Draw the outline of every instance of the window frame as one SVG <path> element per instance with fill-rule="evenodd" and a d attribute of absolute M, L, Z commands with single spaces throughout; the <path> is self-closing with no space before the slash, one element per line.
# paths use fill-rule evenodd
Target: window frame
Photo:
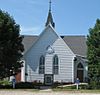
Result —
<path fill-rule="evenodd" d="M 42 56 L 40 56 L 39 63 L 39 74 L 44 74 L 45 72 L 45 58 L 42 54 Z"/>
<path fill-rule="evenodd" d="M 58 75 L 59 73 L 59 59 L 57 55 L 54 55 L 53 60 L 53 74 Z"/>

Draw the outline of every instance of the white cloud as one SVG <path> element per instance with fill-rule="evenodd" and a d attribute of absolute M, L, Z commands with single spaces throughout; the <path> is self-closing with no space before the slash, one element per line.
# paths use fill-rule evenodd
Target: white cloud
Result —
<path fill-rule="evenodd" d="M 41 27 L 21 27 L 21 34 L 24 35 L 37 35 L 41 33 Z"/>

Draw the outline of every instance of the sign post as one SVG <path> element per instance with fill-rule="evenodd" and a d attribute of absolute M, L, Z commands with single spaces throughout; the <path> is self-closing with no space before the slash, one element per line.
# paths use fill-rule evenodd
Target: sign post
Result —
<path fill-rule="evenodd" d="M 78 77 L 76 80 L 76 88 L 78 91 L 79 87 L 80 81 Z"/>
<path fill-rule="evenodd" d="M 15 85 L 16 83 L 15 76 L 12 80 L 12 85 L 14 90 L 15 89 Z"/>

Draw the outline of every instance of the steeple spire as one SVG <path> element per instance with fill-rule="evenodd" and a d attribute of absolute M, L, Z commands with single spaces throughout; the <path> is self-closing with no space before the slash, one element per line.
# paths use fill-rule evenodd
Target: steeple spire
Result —
<path fill-rule="evenodd" d="M 45 26 L 48 26 L 46 25 L 51 24 L 53 28 L 54 27 L 55 29 L 55 23 L 53 21 L 51 10 L 51 0 L 49 2 L 49 10 L 47 20 Z"/>

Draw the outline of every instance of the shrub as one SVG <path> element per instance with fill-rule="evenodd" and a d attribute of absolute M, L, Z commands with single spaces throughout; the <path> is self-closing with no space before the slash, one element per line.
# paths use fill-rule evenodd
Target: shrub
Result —
<path fill-rule="evenodd" d="M 35 86 L 42 86 L 44 84 L 41 82 L 36 80 L 31 83 Z"/>
<path fill-rule="evenodd" d="M 16 88 L 19 89 L 33 89 L 34 87 L 33 83 L 29 82 L 18 82 L 20 83 L 16 83 Z"/>
<path fill-rule="evenodd" d="M 0 85 L 11 85 L 11 82 L 6 80 L 1 80 L 0 83 Z"/>

